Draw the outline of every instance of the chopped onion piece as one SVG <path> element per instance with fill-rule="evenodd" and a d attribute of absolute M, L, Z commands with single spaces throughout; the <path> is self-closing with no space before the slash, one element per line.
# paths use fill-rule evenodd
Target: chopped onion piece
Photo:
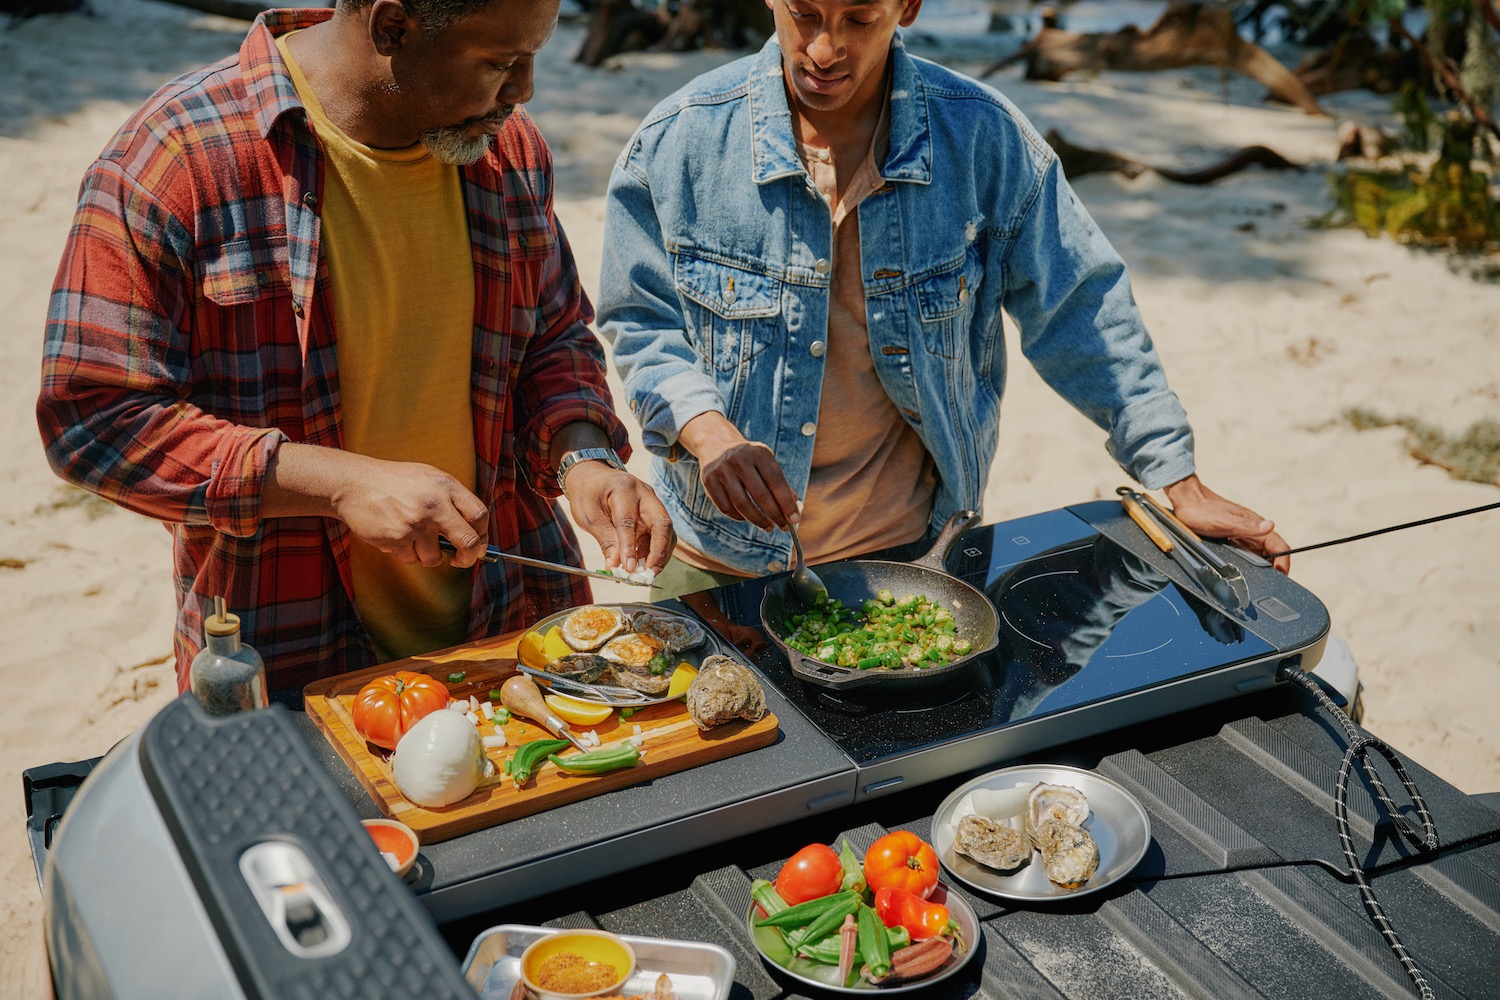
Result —
<path fill-rule="evenodd" d="M 472 712 L 477 712 L 479 709 L 479 704 L 477 698 L 471 694 L 468 699 L 468 709 Z"/>
<path fill-rule="evenodd" d="M 506 737 L 502 731 L 495 734 L 482 737 L 482 744 L 486 750 L 501 748 L 507 745 Z"/>
<path fill-rule="evenodd" d="M 471 711 L 465 711 L 464 714 L 466 719 L 476 726 L 480 724 L 480 717 Z"/>
<path fill-rule="evenodd" d="M 490 702 L 487 701 L 479 703 L 479 709 L 482 716 L 487 720 L 493 720 L 494 716 L 494 709 Z"/>
<path fill-rule="evenodd" d="M 642 734 L 642 727 L 638 724 L 633 725 L 633 734 L 638 735 Z"/>

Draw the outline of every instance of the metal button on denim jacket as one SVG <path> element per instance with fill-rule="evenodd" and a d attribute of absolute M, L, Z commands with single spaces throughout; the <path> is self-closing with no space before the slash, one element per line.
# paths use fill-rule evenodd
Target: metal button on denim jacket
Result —
<path fill-rule="evenodd" d="M 906 53 L 898 36 L 893 47 L 890 148 L 882 172 L 885 183 L 859 204 L 861 258 L 870 346 L 880 382 L 934 458 L 941 478 L 932 517 L 934 527 L 959 508 L 979 509 L 996 444 L 1006 365 L 1002 311 L 1017 323 L 1023 353 L 1057 391 L 1108 433 L 1107 447 L 1126 472 L 1153 489 L 1192 473 L 1192 431 L 1164 375 L 1132 297 L 1126 269 L 1062 176 L 1056 157 L 1015 107 L 994 89 Z M 820 399 L 831 273 L 831 214 L 796 155 L 778 48 L 774 37 L 761 52 L 709 72 L 660 104 L 645 120 L 615 164 L 609 187 L 598 315 L 653 460 L 655 484 L 683 540 L 717 560 L 758 576 L 787 558 L 789 538 L 722 517 L 702 488 L 695 459 L 678 444 L 679 428 L 704 411 L 724 413 L 749 438 L 770 445 L 797 494 L 806 493 Z"/>

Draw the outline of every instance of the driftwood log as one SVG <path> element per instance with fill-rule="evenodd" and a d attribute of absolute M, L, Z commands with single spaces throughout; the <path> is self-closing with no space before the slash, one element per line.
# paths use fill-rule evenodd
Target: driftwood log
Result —
<path fill-rule="evenodd" d="M 703 47 L 726 48 L 759 47 L 774 30 L 771 13 L 762 0 L 681 0 L 673 10 L 664 3 L 639 8 L 630 0 L 598 0 L 590 28 L 575 60 L 591 67 L 598 66 L 611 56 L 622 52 L 654 49 L 680 51 Z"/>
<path fill-rule="evenodd" d="M 1194 3 L 1172 3 L 1153 26 L 1144 32 L 1131 25 L 1112 33 L 1077 33 L 1046 26 L 1017 53 L 984 71 L 986 76 L 1015 62 L 1024 60 L 1026 79 L 1060 81 L 1071 72 L 1100 70 L 1153 71 L 1199 65 L 1217 66 L 1238 71 L 1264 84 L 1273 97 L 1313 114 L 1327 114 L 1300 79 L 1268 52 L 1238 36 L 1231 14 L 1225 7 Z"/>
<path fill-rule="evenodd" d="M 1089 173 L 1117 172 L 1132 179 L 1149 170 L 1177 183 L 1192 185 L 1205 185 L 1257 164 L 1266 169 L 1299 171 L 1304 169 L 1267 147 L 1257 145 L 1245 147 L 1203 168 L 1187 171 L 1155 167 L 1121 156 L 1111 151 L 1078 146 L 1068 141 L 1057 130 L 1049 130 L 1044 138 L 1058 155 L 1064 173 L 1070 180 Z"/>

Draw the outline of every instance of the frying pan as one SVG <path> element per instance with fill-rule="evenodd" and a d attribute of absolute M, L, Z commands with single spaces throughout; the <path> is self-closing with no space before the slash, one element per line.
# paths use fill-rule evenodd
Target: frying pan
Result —
<path fill-rule="evenodd" d="M 907 668 L 894 670 L 842 667 L 807 656 L 785 643 L 792 631 L 791 616 L 805 612 L 808 608 L 792 594 L 785 575 L 767 586 L 761 605 L 761 622 L 767 633 L 787 657 L 794 675 L 812 684 L 843 690 L 874 684 L 916 688 L 936 683 L 964 670 L 997 645 L 998 616 L 995 607 L 983 591 L 944 571 L 946 554 L 961 535 L 980 520 L 974 511 L 959 511 L 949 518 L 929 552 L 910 563 L 862 559 L 855 559 L 816 566 L 817 572 L 827 587 L 830 599 L 838 598 L 846 608 L 858 609 L 884 588 L 899 597 L 905 594 L 922 594 L 953 612 L 958 638 L 971 642 L 971 652 L 950 662 L 923 669 Z"/>

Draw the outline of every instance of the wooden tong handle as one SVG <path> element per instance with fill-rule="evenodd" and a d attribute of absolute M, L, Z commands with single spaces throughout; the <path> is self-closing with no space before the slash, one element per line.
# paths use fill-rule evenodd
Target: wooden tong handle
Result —
<path fill-rule="evenodd" d="M 1163 553 L 1170 553 L 1175 546 L 1173 541 L 1131 495 L 1120 495 L 1121 503 L 1131 518 Z"/>
<path fill-rule="evenodd" d="M 1174 512 L 1164 507 L 1147 494 L 1141 494 L 1142 498 L 1157 512 L 1166 519 L 1186 536 L 1196 541 L 1203 541 L 1199 535 L 1178 519 Z"/>

